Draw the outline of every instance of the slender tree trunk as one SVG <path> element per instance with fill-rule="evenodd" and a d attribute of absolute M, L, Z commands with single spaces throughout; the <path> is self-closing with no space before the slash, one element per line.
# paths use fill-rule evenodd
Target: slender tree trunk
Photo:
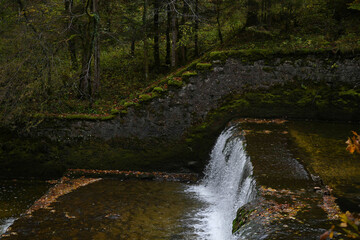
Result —
<path fill-rule="evenodd" d="M 221 28 L 220 16 L 221 12 L 220 14 L 221 4 L 221 0 L 218 0 L 216 4 L 216 8 L 217 16 L 216 20 L 217 20 L 218 36 L 221 44 L 223 44 L 223 38 Z"/>
<path fill-rule="evenodd" d="M 184 26 L 187 21 L 187 17 L 189 9 L 189 6 L 186 0 L 183 0 L 183 7 L 182 16 L 180 24 L 180 26 Z M 179 46 L 179 60 L 181 64 L 184 64 L 187 60 L 187 55 L 186 57 L 187 49 L 184 43 Z M 180 39 L 184 37 L 186 37 L 182 31 L 179 31 L 178 34 L 178 39 Z"/>
<path fill-rule="evenodd" d="M 130 54 L 131 52 L 131 56 L 135 56 L 135 40 L 132 40 L 131 43 L 131 47 L 130 52 L 131 50 Z"/>
<path fill-rule="evenodd" d="M 177 23 L 176 4 L 176 0 L 173 0 L 172 7 L 172 40 L 171 59 L 171 67 L 175 68 L 177 65 L 178 58 L 177 55 L 177 43 L 178 37 L 177 27 Z"/>
<path fill-rule="evenodd" d="M 148 53 L 148 49 L 147 32 L 147 16 L 148 0 L 144 0 L 143 18 L 143 23 L 144 35 L 143 39 L 144 43 L 144 67 L 145 77 L 145 81 L 148 81 L 149 77 L 149 68 Z"/>
<path fill-rule="evenodd" d="M 88 21 L 83 25 L 82 30 L 82 45 L 83 49 L 82 54 L 82 68 L 80 76 L 79 93 L 80 97 L 85 98 L 91 100 L 91 96 L 92 92 L 91 87 L 92 65 L 93 50 L 94 36 L 94 28 L 93 30 L 94 25 L 93 21 L 94 21 L 93 17 L 90 13 L 90 9 L 92 9 L 91 0 L 87 0 L 84 10 L 88 17 Z"/>
<path fill-rule="evenodd" d="M 195 53 L 195 57 L 198 57 L 199 55 L 198 38 L 199 21 L 198 4 L 198 0 L 195 0 L 195 24 L 194 29 L 195 33 L 194 37 Z"/>
<path fill-rule="evenodd" d="M 159 70 L 160 65 L 160 61 L 159 44 L 159 0 L 154 0 L 154 59 L 155 69 L 158 70 Z"/>
<path fill-rule="evenodd" d="M 76 70 L 78 67 L 78 65 L 76 53 L 76 44 L 74 39 L 71 39 L 71 35 L 75 34 L 74 33 L 72 25 L 71 27 L 72 22 L 71 19 L 72 15 L 71 11 L 73 6 L 73 0 L 65 0 L 65 13 L 69 15 L 68 16 L 69 20 L 67 22 L 65 27 L 67 28 L 69 33 L 68 35 L 70 39 L 68 41 L 68 49 L 70 57 L 71 65 L 72 70 Z"/>
<path fill-rule="evenodd" d="M 256 0 L 248 0 L 247 5 L 248 10 L 246 22 L 245 27 L 254 26 L 258 25 L 259 21 L 258 20 L 258 16 L 259 6 Z"/>
<path fill-rule="evenodd" d="M 166 65 L 171 65 L 171 41 L 170 37 L 171 25 L 171 11 L 170 4 L 168 4 L 167 7 L 167 18 L 166 35 L 166 54 L 165 61 Z"/>
<path fill-rule="evenodd" d="M 93 12 L 95 16 L 93 20 L 94 27 L 93 25 L 94 31 L 93 35 L 94 61 L 94 75 L 92 87 L 92 95 L 94 96 L 98 94 L 100 86 L 100 53 L 99 32 L 99 21 L 100 19 L 98 11 L 98 1 L 100 0 L 93 0 Z"/>
<path fill-rule="evenodd" d="M 268 27 L 270 27 L 272 23 L 272 17 L 271 10 L 272 4 L 272 0 L 266 0 L 266 23 Z"/>

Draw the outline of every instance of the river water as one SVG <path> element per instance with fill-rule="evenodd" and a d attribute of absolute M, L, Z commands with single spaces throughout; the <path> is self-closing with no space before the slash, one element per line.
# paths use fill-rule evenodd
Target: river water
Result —
<path fill-rule="evenodd" d="M 14 180 L 10 181 L 2 180 L 0 183 L 0 235 L 5 232 L 8 227 L 24 212 L 32 205 L 34 201 L 43 195 L 47 190 L 50 186 L 46 182 L 40 181 Z"/>
<path fill-rule="evenodd" d="M 189 184 L 173 182 L 130 180 L 124 181 L 107 179 L 88 185 L 61 197 L 51 205 L 51 209 L 44 209 L 34 212 L 30 218 L 20 216 L 34 200 L 43 194 L 48 185 L 37 182 L 2 182 L 0 189 L 0 234 L 11 224 L 11 230 L 14 234 L 3 239 L 188 239 L 211 240 L 260 239 L 304 239 L 304 237 L 295 238 L 296 234 L 306 236 L 306 239 L 318 239 L 320 234 L 328 229 L 332 223 L 327 221 L 326 215 L 316 204 L 295 224 L 286 223 L 291 227 L 279 233 L 270 229 L 277 229 L 277 225 L 270 226 L 257 236 L 257 228 L 243 234 L 232 235 L 232 223 L 238 208 L 258 197 L 260 186 L 304 191 L 306 198 L 314 198 L 313 181 L 304 166 L 313 169 L 332 186 L 339 197 L 341 207 L 345 210 L 349 208 L 356 209 L 359 203 L 360 169 L 352 157 L 346 153 L 344 146 L 335 147 L 344 137 L 354 125 L 338 125 L 337 135 L 333 124 L 320 130 L 316 123 L 295 122 L 284 124 L 255 124 L 243 123 L 239 124 L 235 121 L 226 128 L 218 138 L 211 152 L 208 165 L 205 170 L 203 179 L 197 184 Z M 327 148 L 337 149 L 337 163 L 348 167 L 349 176 L 340 171 L 336 174 L 331 162 L 332 156 Z M 331 174 L 316 168 L 328 164 Z M 314 127 L 304 130 L 310 124 Z M 332 134 L 324 134 L 330 129 Z M 324 160 L 324 155 L 329 156 Z"/>

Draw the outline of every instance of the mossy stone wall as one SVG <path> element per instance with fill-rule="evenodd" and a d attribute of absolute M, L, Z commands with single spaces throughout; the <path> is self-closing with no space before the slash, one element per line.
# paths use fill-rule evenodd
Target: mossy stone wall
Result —
<path fill-rule="evenodd" d="M 356 120 L 356 110 L 360 95 L 359 87 L 360 83 L 360 65 L 359 56 L 344 56 L 328 55 L 302 55 L 298 57 L 291 55 L 278 56 L 255 61 L 247 57 L 229 58 L 225 61 L 219 61 L 214 55 L 211 62 L 212 68 L 190 77 L 186 85 L 171 88 L 167 93 L 158 98 L 147 99 L 138 105 L 130 106 L 126 112 L 106 121 L 68 120 L 70 121 L 48 119 L 31 131 L 30 136 L 44 136 L 57 140 L 98 138 L 108 140 L 114 138 L 130 138 L 135 137 L 141 139 L 156 138 L 177 140 L 184 136 L 188 129 L 205 121 L 211 112 L 220 108 L 225 112 L 230 105 L 232 112 L 237 111 L 237 115 L 262 117 L 326 118 L 331 119 Z M 333 106 L 337 107 L 336 112 L 329 114 L 320 114 L 333 111 Z M 303 114 L 309 111 L 310 106 L 312 114 Z"/>
<path fill-rule="evenodd" d="M 31 137 L 50 139 L 54 142 L 66 143 L 90 141 L 117 142 L 119 147 L 125 151 L 106 161 L 90 164 L 89 167 L 106 169 L 123 167 L 122 169 L 130 167 L 122 162 L 130 163 L 137 158 L 144 159 L 145 164 L 135 164 L 132 169 L 139 168 L 146 170 L 159 165 L 177 166 L 171 170 L 185 171 L 192 170 L 200 171 L 205 164 L 214 141 L 229 120 L 238 117 L 269 117 L 349 120 L 360 120 L 360 55 L 342 56 L 327 53 L 321 54 L 281 55 L 260 55 L 255 53 L 254 57 L 248 55 L 228 55 L 223 60 L 223 54 L 216 53 L 207 60 L 210 67 L 189 75 L 179 86 L 169 86 L 168 90 L 155 98 L 143 95 L 143 101 L 128 106 L 126 110 L 107 121 L 79 119 L 45 119 L 36 127 L 22 134 Z M 159 164 L 151 164 L 159 157 Z M 140 149 L 141 154 L 135 154 Z M 79 167 L 83 164 L 73 164 Z"/>

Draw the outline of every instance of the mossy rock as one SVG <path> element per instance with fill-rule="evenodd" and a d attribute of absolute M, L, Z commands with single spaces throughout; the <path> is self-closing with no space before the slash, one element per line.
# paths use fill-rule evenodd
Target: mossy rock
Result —
<path fill-rule="evenodd" d="M 183 73 L 182 76 L 182 77 L 186 77 L 197 76 L 197 72 L 195 71 L 187 71 Z"/>
<path fill-rule="evenodd" d="M 180 79 L 178 80 L 174 78 L 172 78 L 168 80 L 168 85 L 170 86 L 181 87 L 183 86 L 183 82 L 181 78 L 181 81 Z"/>
<path fill-rule="evenodd" d="M 129 101 L 130 102 L 125 102 L 124 105 L 124 107 L 128 107 L 133 106 L 137 103 L 133 102 Z"/>
<path fill-rule="evenodd" d="M 116 115 L 120 113 L 121 112 L 117 109 L 111 109 L 111 111 L 110 111 L 112 115 Z"/>
<path fill-rule="evenodd" d="M 235 233 L 244 225 L 247 223 L 249 218 L 251 214 L 254 210 L 254 209 L 249 210 L 244 206 L 240 208 L 239 208 L 237 212 L 236 218 L 233 221 L 232 233 L 234 234 Z"/>
<path fill-rule="evenodd" d="M 190 77 L 193 77 L 198 75 L 196 71 L 187 71 L 183 73 L 181 77 L 182 77 L 183 81 L 185 81 L 189 80 Z"/>
<path fill-rule="evenodd" d="M 200 71 L 206 71 L 211 70 L 212 66 L 212 64 L 210 63 L 197 63 L 196 65 L 196 69 Z"/>
<path fill-rule="evenodd" d="M 154 97 L 152 95 L 148 94 L 141 94 L 139 97 L 139 101 L 141 102 L 145 102 L 150 100 Z"/>
<path fill-rule="evenodd" d="M 64 115 L 55 115 L 53 118 L 69 120 L 92 120 L 94 121 L 99 120 L 101 121 L 110 120 L 116 117 L 114 116 L 116 115 L 100 115 L 82 114 L 68 114 Z"/>
<path fill-rule="evenodd" d="M 152 91 L 156 93 L 162 93 L 166 91 L 166 90 L 161 87 L 154 87 Z"/>

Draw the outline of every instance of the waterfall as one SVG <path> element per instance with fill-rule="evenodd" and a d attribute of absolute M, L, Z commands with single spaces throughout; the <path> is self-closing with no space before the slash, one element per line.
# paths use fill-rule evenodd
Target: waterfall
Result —
<path fill-rule="evenodd" d="M 13 223 L 16 219 L 17 218 L 10 218 L 6 219 L 0 220 L 0 236 L 6 232 L 7 230 Z"/>
<path fill-rule="evenodd" d="M 243 134 L 239 134 L 239 128 L 232 126 L 221 133 L 211 153 L 211 157 L 208 165 L 205 170 L 205 177 L 199 185 L 191 187 L 188 191 L 195 192 L 198 198 L 207 203 L 207 207 L 203 209 L 197 214 L 196 218 L 201 219 L 200 223 L 195 226 L 198 235 L 200 239 L 213 240 L 223 240 L 238 239 L 232 233 L 232 221 L 236 216 L 236 212 L 238 208 L 255 198 L 256 193 L 255 188 L 255 181 L 252 177 L 252 165 L 249 158 L 246 154 L 244 147 L 245 147 Z"/>

